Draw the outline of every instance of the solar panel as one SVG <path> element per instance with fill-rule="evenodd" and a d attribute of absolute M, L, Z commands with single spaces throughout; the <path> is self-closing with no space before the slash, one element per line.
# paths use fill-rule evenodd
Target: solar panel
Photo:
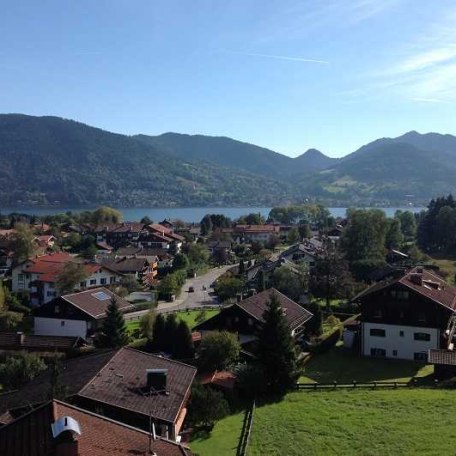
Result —
<path fill-rule="evenodd" d="M 110 297 L 107 293 L 100 291 L 102 292 L 97 292 L 92 294 L 92 296 L 101 301 L 109 300 L 110 298 Z"/>

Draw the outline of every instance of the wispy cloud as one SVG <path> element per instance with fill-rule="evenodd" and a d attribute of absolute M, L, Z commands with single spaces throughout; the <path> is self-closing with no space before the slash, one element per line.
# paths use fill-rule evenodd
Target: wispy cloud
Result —
<path fill-rule="evenodd" d="M 426 103 L 437 103 L 450 104 L 450 102 L 448 101 L 435 98 L 425 98 L 417 97 L 413 97 L 412 96 L 411 101 Z"/>
<path fill-rule="evenodd" d="M 308 58 L 300 57 L 296 57 L 281 55 L 275 55 L 259 53 L 243 52 L 236 52 L 237 54 L 255 57 L 274 59 L 281 60 L 301 62 L 309 63 L 322 64 L 330 64 L 330 62 L 326 60 Z"/>
<path fill-rule="evenodd" d="M 456 100 L 456 29 L 454 25 L 456 21 L 456 8 L 442 14 L 441 18 L 430 24 L 427 30 L 421 31 L 412 42 L 406 44 L 395 53 L 396 59 L 385 68 L 375 71 L 366 82 L 367 90 L 378 95 L 388 92 L 401 96 L 410 101 L 428 103 L 450 103 Z"/>

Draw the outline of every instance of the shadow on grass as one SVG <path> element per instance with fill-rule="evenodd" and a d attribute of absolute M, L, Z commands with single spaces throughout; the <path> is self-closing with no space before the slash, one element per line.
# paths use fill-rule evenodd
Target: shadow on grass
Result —
<path fill-rule="evenodd" d="M 412 361 L 363 357 L 341 346 L 337 346 L 323 354 L 317 355 L 305 366 L 303 377 L 299 380 L 303 382 L 310 381 L 314 381 L 324 383 L 330 383 L 336 381 L 339 383 L 350 383 L 356 380 L 357 382 L 390 381 L 410 382 L 415 376 L 417 379 L 417 385 L 433 383 L 433 368 L 424 364 Z"/>

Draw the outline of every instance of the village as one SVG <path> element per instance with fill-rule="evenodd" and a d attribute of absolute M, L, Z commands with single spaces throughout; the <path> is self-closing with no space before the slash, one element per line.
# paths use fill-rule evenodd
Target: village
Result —
<path fill-rule="evenodd" d="M 439 212 L 455 205 L 451 196 L 431 201 L 427 211 L 420 214 L 399 210 L 392 219 L 377 209 L 348 209 L 346 218 L 333 218 L 322 205 L 274 207 L 267 219 L 253 212 L 233 221 L 220 214 L 207 214 L 198 224 L 174 220 L 123 221 L 119 211 L 105 206 L 90 212 L 39 217 L 18 214 L 0 215 L 0 456 L 29 454 L 27 448 L 43 446 L 52 454 L 70 456 L 81 454 L 200 455 L 318 454 L 315 447 L 337 445 L 343 455 L 363 445 L 362 421 L 369 427 L 382 420 L 388 423 L 372 440 L 373 455 L 393 425 L 407 416 L 418 429 L 419 414 L 410 417 L 410 408 L 420 400 L 429 416 L 439 416 L 439 404 L 449 399 L 456 377 L 455 333 L 456 327 L 456 273 L 447 244 L 439 246 Z M 391 417 L 376 410 L 372 419 L 368 404 L 399 403 Z M 341 436 L 335 421 L 346 410 L 345 432 L 357 435 Z M 423 442 L 418 438 L 403 454 L 413 454 Z M 320 435 L 310 438 L 299 432 L 300 426 Z M 391 444 L 393 449 L 400 437 L 392 435 Z M 429 438 L 435 443 L 440 428 Z M 450 449 L 451 438 L 440 445 Z M 300 434 L 293 443 L 292 432 Z"/>

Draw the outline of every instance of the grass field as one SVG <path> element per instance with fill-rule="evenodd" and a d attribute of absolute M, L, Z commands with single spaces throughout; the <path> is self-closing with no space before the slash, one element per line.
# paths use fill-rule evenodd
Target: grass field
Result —
<path fill-rule="evenodd" d="M 217 422 L 210 434 L 201 434 L 193 435 L 189 445 L 193 453 L 202 456 L 235 456 L 240 437 L 244 419 L 244 411 L 227 417 Z"/>
<path fill-rule="evenodd" d="M 177 311 L 176 314 L 178 318 L 185 321 L 191 329 L 196 325 L 196 318 L 200 311 Z M 139 328 L 140 320 L 131 320 L 127 322 L 127 329 L 130 334 Z M 215 315 L 220 311 L 217 310 L 205 310 L 206 319 L 208 319 Z"/>
<path fill-rule="evenodd" d="M 345 456 L 398 456 L 455 454 L 456 435 L 453 431 L 453 404 L 456 397 L 456 392 L 446 390 L 420 389 L 411 390 L 369 391 L 354 391 L 340 390 L 329 392 L 300 392 L 288 394 L 282 402 L 256 407 L 250 446 L 248 452 L 248 456 L 277 456 L 282 455 L 295 456 L 326 456 L 330 455 Z"/>
<path fill-rule="evenodd" d="M 306 364 L 304 374 L 300 379 L 300 382 L 307 383 L 316 382 L 331 382 L 336 381 L 340 383 L 351 383 L 354 379 L 358 382 L 385 381 L 410 381 L 412 377 L 417 377 L 420 384 L 433 382 L 433 367 L 410 361 L 372 358 L 356 356 L 352 351 L 345 349 L 340 345 L 323 354 L 317 355 Z"/>
<path fill-rule="evenodd" d="M 444 255 L 446 256 L 433 255 L 431 258 L 433 263 L 439 267 L 443 271 L 448 275 L 447 282 L 451 284 L 455 284 L 454 280 L 456 272 L 456 256 Z"/>

